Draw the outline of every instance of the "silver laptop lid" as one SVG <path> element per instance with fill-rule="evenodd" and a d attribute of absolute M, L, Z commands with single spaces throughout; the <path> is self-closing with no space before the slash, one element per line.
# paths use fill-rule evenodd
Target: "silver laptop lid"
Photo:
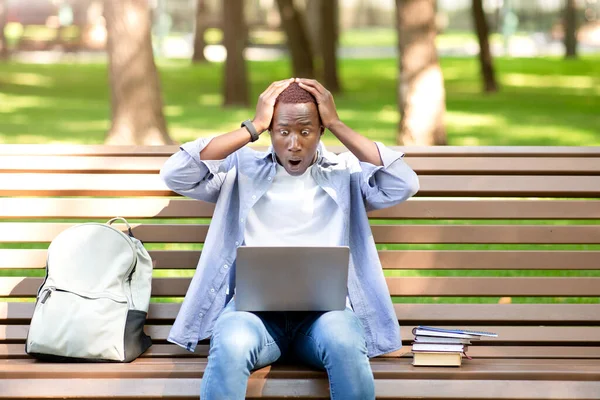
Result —
<path fill-rule="evenodd" d="M 349 257 L 348 246 L 329 247 L 245 247 L 238 247 L 236 263 L 236 288 L 235 295 L 236 309 L 243 311 L 320 311 L 343 310 L 346 304 Z"/>

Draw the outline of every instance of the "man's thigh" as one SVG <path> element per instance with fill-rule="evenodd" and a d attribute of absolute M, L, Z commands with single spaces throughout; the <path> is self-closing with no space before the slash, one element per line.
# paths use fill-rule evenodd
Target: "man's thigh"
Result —
<path fill-rule="evenodd" d="M 301 361 L 318 368 L 325 368 L 324 361 L 327 357 L 331 359 L 337 358 L 350 361 L 354 358 L 366 356 L 367 351 L 364 330 L 360 320 L 349 307 L 342 311 L 333 311 L 322 313 L 315 313 L 308 316 L 298 324 L 291 347 L 295 357 Z"/>
<path fill-rule="evenodd" d="M 211 341 L 211 355 L 218 357 L 241 357 L 251 354 L 256 354 L 255 369 L 271 364 L 280 358 L 285 347 L 284 338 L 284 324 L 280 323 L 276 315 L 271 315 L 264 313 L 254 313 L 235 310 L 235 300 L 232 300 L 226 307 L 216 321 L 215 327 Z"/>

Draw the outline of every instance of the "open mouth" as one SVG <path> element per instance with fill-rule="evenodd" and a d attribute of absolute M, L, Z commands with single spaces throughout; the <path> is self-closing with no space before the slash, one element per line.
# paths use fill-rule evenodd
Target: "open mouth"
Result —
<path fill-rule="evenodd" d="M 299 164 L 303 161 L 301 160 L 289 160 L 289 162 L 292 166 L 296 166 L 301 165 Z"/>

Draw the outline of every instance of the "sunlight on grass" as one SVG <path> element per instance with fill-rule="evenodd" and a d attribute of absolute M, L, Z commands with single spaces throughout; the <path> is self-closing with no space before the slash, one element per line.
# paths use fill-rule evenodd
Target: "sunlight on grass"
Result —
<path fill-rule="evenodd" d="M 31 86 L 36 86 L 48 88 L 54 86 L 54 80 L 46 76 L 40 74 L 30 73 L 20 73 L 16 73 L 8 74 L 4 76 L 0 76 L 0 84 L 4 83 L 16 85 Z"/>
<path fill-rule="evenodd" d="M 549 88 L 574 89 L 580 89 L 589 90 L 591 95 L 592 94 L 600 95 L 600 79 L 592 76 L 555 76 L 550 79 L 546 76 L 533 75 L 529 74 L 509 73 L 501 75 L 501 81 L 504 85 L 522 87 Z"/>
<path fill-rule="evenodd" d="M 0 94 L 0 113 L 14 113 L 19 111 L 25 108 L 33 108 L 40 107 L 51 104 L 49 100 L 42 97 L 34 96 L 17 96 L 1 93 Z"/>

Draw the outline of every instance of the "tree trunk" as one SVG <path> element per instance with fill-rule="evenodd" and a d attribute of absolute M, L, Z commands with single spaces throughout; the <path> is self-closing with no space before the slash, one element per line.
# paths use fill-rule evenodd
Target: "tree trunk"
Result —
<path fill-rule="evenodd" d="M 327 89 L 333 93 L 339 93 L 341 90 L 337 72 L 337 55 L 338 33 L 338 0 L 320 1 L 321 9 L 320 15 L 321 49 L 321 55 L 323 62 L 323 66 L 324 84 Z"/>
<path fill-rule="evenodd" d="M 7 0 L 0 0 L 0 60 L 5 60 L 9 58 L 8 44 L 4 32 L 7 20 L 7 14 L 8 12 L 7 7 L 8 5 Z"/>
<path fill-rule="evenodd" d="M 577 58 L 577 19 L 576 0 L 565 0 L 564 25 L 564 30 L 565 34 L 564 39 L 566 53 L 565 54 L 566 58 Z"/>
<path fill-rule="evenodd" d="M 445 111 L 445 92 L 442 72 L 438 60 L 435 44 L 436 29 L 435 24 L 435 0 L 396 0 L 397 10 L 398 43 L 399 57 L 398 101 L 401 118 L 397 139 L 398 144 L 413 145 L 439 145 L 446 144 L 446 133 L 443 123 Z"/>
<path fill-rule="evenodd" d="M 194 44 L 192 60 L 193 63 L 202 63 L 207 61 L 204 55 L 204 51 L 206 44 L 204 39 L 204 35 L 207 28 L 207 22 L 208 17 L 207 12 L 208 11 L 206 5 L 205 0 L 197 0 L 196 3 L 195 22 L 194 27 Z"/>
<path fill-rule="evenodd" d="M 227 53 L 227 57 L 224 66 L 224 106 L 249 106 L 247 74 L 246 64 L 244 56 L 247 34 L 244 17 L 244 0 L 223 0 L 223 25 L 224 31 L 223 42 Z"/>
<path fill-rule="evenodd" d="M 106 139 L 106 144 L 162 145 L 175 143 L 168 135 L 163 113 L 159 78 L 153 57 L 150 32 L 150 14 L 147 0 L 105 0 L 104 5 L 104 13 L 106 21 L 108 37 L 107 48 L 109 63 L 109 78 L 111 90 L 112 123 Z"/>
<path fill-rule="evenodd" d="M 482 0 L 473 0 L 472 8 L 472 12 L 480 49 L 479 56 L 480 66 L 485 92 L 497 92 L 498 86 L 496 81 L 491 53 L 489 43 L 489 30 L 482 3 Z"/>
<path fill-rule="evenodd" d="M 303 19 L 299 11 L 294 5 L 293 0 L 277 0 L 278 5 L 281 17 L 281 25 L 287 37 L 287 41 L 292 60 L 293 70 L 294 77 L 307 78 L 314 78 L 314 68 L 313 55 L 305 28 Z"/>

